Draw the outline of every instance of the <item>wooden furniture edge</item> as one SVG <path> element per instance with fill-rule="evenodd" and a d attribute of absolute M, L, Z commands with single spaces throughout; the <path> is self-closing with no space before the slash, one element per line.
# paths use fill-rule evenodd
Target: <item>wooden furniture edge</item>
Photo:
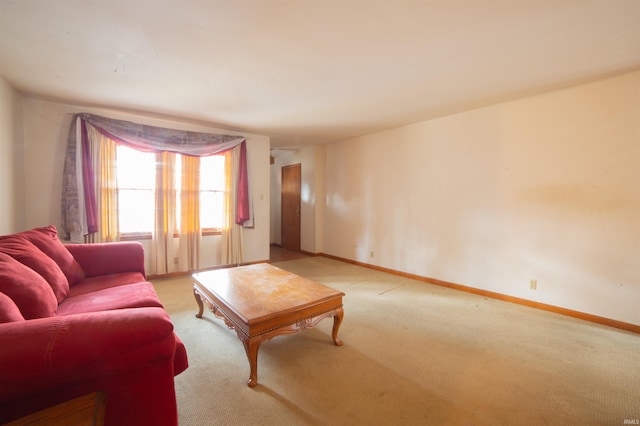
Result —
<path fill-rule="evenodd" d="M 36 426 L 40 425 L 45 426 L 88 425 L 95 426 L 104 426 L 104 421 L 106 400 L 106 396 L 104 392 L 96 392 L 84 395 L 38 411 L 26 416 L 4 424 L 4 426 Z"/>
<path fill-rule="evenodd" d="M 635 333 L 640 335 L 640 325 L 625 322 L 595 315 L 552 305 L 490 291 L 432 278 L 395 270 L 324 253 L 319 253 L 315 256 L 320 256 L 371 269 L 440 286 L 496 299 L 563 315 Z"/>

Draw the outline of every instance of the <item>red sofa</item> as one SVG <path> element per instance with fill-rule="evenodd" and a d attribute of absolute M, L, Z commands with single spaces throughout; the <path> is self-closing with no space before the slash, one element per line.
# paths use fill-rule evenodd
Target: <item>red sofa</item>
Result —
<path fill-rule="evenodd" d="M 173 330 L 173 325 L 150 282 L 145 281 L 143 245 L 134 241 L 100 244 L 61 244 L 55 227 L 51 226 L 0 237 L 0 424 L 85 394 L 101 391 L 106 395 L 105 425 L 178 425 L 174 377 L 188 367 L 185 347 Z"/>

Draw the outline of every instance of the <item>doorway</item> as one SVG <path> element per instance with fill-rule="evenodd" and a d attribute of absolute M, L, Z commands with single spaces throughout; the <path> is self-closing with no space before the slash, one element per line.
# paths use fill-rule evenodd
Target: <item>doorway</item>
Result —
<path fill-rule="evenodd" d="M 301 221 L 300 217 L 301 199 L 301 164 L 295 164 L 282 167 L 281 202 L 281 246 L 286 249 L 298 251 L 300 250 Z"/>

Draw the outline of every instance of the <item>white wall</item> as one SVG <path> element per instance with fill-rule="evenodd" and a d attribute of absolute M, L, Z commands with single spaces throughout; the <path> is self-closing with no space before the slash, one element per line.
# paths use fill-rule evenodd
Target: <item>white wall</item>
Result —
<path fill-rule="evenodd" d="M 640 71 L 610 79 L 501 104 L 328 145 L 326 183 L 327 200 L 322 252 L 358 261 L 536 301 L 640 325 Z M 537 279 L 538 291 L 529 290 L 529 279 Z"/>
<path fill-rule="evenodd" d="M 24 195 L 24 167 L 22 121 L 22 97 L 5 79 L 0 76 L 0 201 L 0 236 L 25 230 L 24 212 L 25 208 Z"/>
<path fill-rule="evenodd" d="M 324 211 L 324 146 L 313 146 L 294 149 L 273 150 L 274 163 L 271 167 L 271 215 L 272 219 L 271 230 L 271 243 L 281 244 L 281 186 L 282 180 L 281 169 L 285 166 L 295 164 L 301 164 L 301 229 L 300 244 L 301 250 L 312 253 L 320 252 L 319 240 L 317 231 L 322 229 L 322 225 L 318 223 L 319 215 Z"/>
<path fill-rule="evenodd" d="M 155 117 L 150 115 L 133 114 L 115 110 L 83 107 L 52 102 L 26 97 L 23 110 L 24 126 L 25 159 L 27 163 L 25 192 L 27 207 L 24 212 L 26 228 L 53 224 L 59 227 L 61 222 L 60 198 L 61 194 L 63 161 L 69 128 L 73 114 L 79 112 L 88 112 L 150 125 L 205 132 L 216 132 L 228 134 L 240 134 L 199 123 Z M 243 230 L 244 262 L 264 261 L 269 259 L 269 149 L 270 141 L 269 137 L 242 133 L 247 139 L 247 146 L 250 188 L 252 195 L 255 220 L 255 228 Z M 219 265 L 220 260 L 219 245 L 220 236 L 203 237 L 201 264 L 202 268 Z"/>
<path fill-rule="evenodd" d="M 322 252 L 322 248 L 324 247 L 324 233 L 326 220 L 325 216 L 327 201 L 326 193 L 327 171 L 326 159 L 327 157 L 327 145 L 320 145 L 315 147 L 315 197 L 316 201 L 315 218 L 315 248 L 314 253 Z"/>

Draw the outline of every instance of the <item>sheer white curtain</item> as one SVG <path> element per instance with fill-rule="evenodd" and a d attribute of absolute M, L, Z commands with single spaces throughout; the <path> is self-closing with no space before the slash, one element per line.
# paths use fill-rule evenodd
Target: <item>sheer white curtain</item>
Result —
<path fill-rule="evenodd" d="M 91 242 L 108 242 L 119 241 L 118 214 L 118 201 L 116 167 L 116 143 L 111 139 L 98 132 L 93 126 L 87 124 L 87 131 L 91 153 L 91 157 L 93 164 L 96 201 L 98 216 L 98 232 L 87 235 Z"/>
<path fill-rule="evenodd" d="M 156 153 L 156 172 L 155 211 L 154 228 L 152 234 L 150 262 L 150 274 L 165 274 L 177 271 L 177 255 L 174 240 L 176 217 L 176 189 L 174 179 L 176 154 L 166 151 Z"/>
<path fill-rule="evenodd" d="M 195 270 L 199 268 L 200 246 L 202 231 L 200 221 L 200 158 L 186 155 L 181 155 L 180 213 L 179 236 L 179 267 L 181 271 Z"/>

